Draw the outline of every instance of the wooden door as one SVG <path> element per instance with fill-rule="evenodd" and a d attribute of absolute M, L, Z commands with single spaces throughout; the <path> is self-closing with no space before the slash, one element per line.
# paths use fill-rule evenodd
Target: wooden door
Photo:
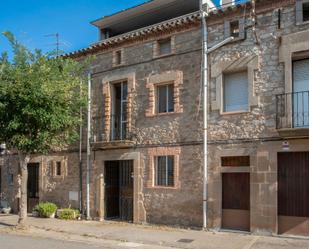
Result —
<path fill-rule="evenodd" d="M 117 161 L 108 161 L 106 162 L 105 163 L 105 209 L 106 217 L 107 219 L 118 218 L 119 216 L 119 165 Z"/>
<path fill-rule="evenodd" d="M 122 220 L 129 221 L 133 221 L 133 161 L 120 161 L 120 167 L 119 165 L 120 172 L 120 176 L 119 174 L 120 180 L 119 179 L 120 186 L 120 219 Z"/>
<path fill-rule="evenodd" d="M 222 176 L 222 228 L 227 229 L 239 230 L 248 231 L 250 230 L 250 173 L 223 173 Z"/>
<path fill-rule="evenodd" d="M 309 160 L 309 152 L 291 152 L 289 153 L 278 153 L 278 231 L 280 234 L 284 233 L 291 234 L 309 236 Z"/>
<path fill-rule="evenodd" d="M 105 164 L 105 203 L 106 219 L 119 219 L 125 221 L 133 221 L 133 161 L 106 161 Z"/>
<path fill-rule="evenodd" d="M 27 192 L 27 198 L 28 198 L 27 202 L 28 206 L 27 208 L 29 213 L 31 213 L 33 209 L 39 202 L 39 163 L 30 163 L 32 164 L 28 164 L 28 173 Z"/>

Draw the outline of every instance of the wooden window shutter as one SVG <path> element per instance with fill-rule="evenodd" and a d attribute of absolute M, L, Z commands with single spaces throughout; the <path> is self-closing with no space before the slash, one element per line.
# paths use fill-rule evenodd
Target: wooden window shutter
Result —
<path fill-rule="evenodd" d="M 57 164 L 56 166 L 56 161 L 52 160 L 54 161 L 51 161 L 51 171 L 52 175 L 51 173 L 52 176 L 56 176 L 56 170 Z"/>
<path fill-rule="evenodd" d="M 302 23 L 303 21 L 303 0 L 296 0 L 296 15 L 295 13 L 296 19 L 296 24 L 298 25 Z"/>
<path fill-rule="evenodd" d="M 231 36 L 230 31 L 230 21 L 225 21 L 224 24 L 224 37 L 225 39 L 230 37 Z"/>
<path fill-rule="evenodd" d="M 241 18 L 239 21 L 239 38 L 241 39 L 245 39 L 245 18 Z"/>
<path fill-rule="evenodd" d="M 63 159 L 61 162 L 62 176 L 67 176 L 67 170 L 68 172 L 67 165 L 67 159 Z"/>

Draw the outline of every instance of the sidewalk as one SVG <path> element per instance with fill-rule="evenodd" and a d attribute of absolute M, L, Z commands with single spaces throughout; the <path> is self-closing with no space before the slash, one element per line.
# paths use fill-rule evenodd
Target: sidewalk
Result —
<path fill-rule="evenodd" d="M 140 225 L 136 225 L 117 222 L 77 221 L 64 221 L 56 219 L 45 219 L 29 217 L 28 224 L 34 229 L 40 230 L 46 234 L 46 231 L 55 232 L 63 234 L 87 238 L 92 238 L 123 242 L 129 242 L 147 245 L 154 245 L 178 248 L 191 248 L 198 249 L 202 248 L 213 249 L 250 249 L 285 248 L 309 248 L 309 240 L 303 240 L 286 238 L 268 237 L 253 236 L 248 234 L 221 232 L 210 232 L 190 230 L 172 228 L 168 227 Z M 0 229 L 11 225 L 15 225 L 17 221 L 17 216 L 13 215 L 6 216 L 0 215 Z"/>

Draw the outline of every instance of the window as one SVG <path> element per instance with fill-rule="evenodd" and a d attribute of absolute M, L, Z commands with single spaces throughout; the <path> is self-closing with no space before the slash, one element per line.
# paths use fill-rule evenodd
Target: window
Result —
<path fill-rule="evenodd" d="M 62 170 L 61 163 L 62 162 L 58 161 L 56 163 L 56 176 L 61 176 L 62 174 Z"/>
<path fill-rule="evenodd" d="M 230 156 L 226 157 L 222 157 L 221 160 L 221 166 L 224 167 L 241 167 L 250 166 L 250 156 Z"/>
<path fill-rule="evenodd" d="M 172 51 L 171 38 L 167 38 L 169 39 L 166 39 L 158 41 L 158 54 L 159 56 L 164 55 L 170 54 Z"/>
<path fill-rule="evenodd" d="M 245 37 L 245 19 L 241 18 L 243 19 L 229 21 L 225 21 L 224 24 L 224 38 L 235 37 L 233 38 L 244 39 Z"/>
<path fill-rule="evenodd" d="M 12 174 L 8 174 L 8 185 L 10 185 L 10 186 L 14 185 L 14 175 Z"/>
<path fill-rule="evenodd" d="M 155 185 L 158 186 L 168 186 L 173 187 L 174 185 L 174 156 L 159 156 L 157 157 L 156 158 L 156 166 L 155 170 L 156 172 L 155 176 L 156 178 Z"/>
<path fill-rule="evenodd" d="M 298 25 L 309 21 L 309 0 L 296 0 L 296 24 L 298 24 Z"/>
<path fill-rule="evenodd" d="M 120 50 L 118 51 L 116 51 L 115 54 L 115 64 L 118 65 L 122 64 L 122 51 Z"/>
<path fill-rule="evenodd" d="M 238 73 L 224 74 L 224 85 L 223 89 L 224 95 L 223 99 L 224 103 L 223 102 L 224 108 L 224 112 L 247 111 L 248 111 L 248 83 L 247 72 L 242 72 Z"/>
<path fill-rule="evenodd" d="M 127 131 L 128 125 L 127 127 L 128 119 L 127 121 L 128 95 L 128 85 L 127 81 L 123 81 L 123 82 L 116 83 L 112 85 L 113 87 L 112 107 L 111 124 L 112 129 L 111 130 L 111 134 L 110 138 L 112 141 L 119 140 L 124 140 L 128 138 L 127 135 L 128 135 Z"/>
<path fill-rule="evenodd" d="M 124 61 L 123 60 L 123 50 L 116 50 L 118 51 L 114 51 L 113 54 L 113 66 L 117 66 L 122 65 Z"/>
<path fill-rule="evenodd" d="M 303 3 L 303 7 L 302 5 L 303 9 L 302 11 L 303 17 L 303 22 L 309 21 L 309 2 Z"/>
<path fill-rule="evenodd" d="M 157 109 L 158 113 L 165 113 L 174 112 L 174 86 L 173 84 L 169 84 L 167 85 L 161 85 L 157 86 L 157 103 L 158 101 Z"/>
<path fill-rule="evenodd" d="M 240 30 L 239 29 L 239 22 L 238 20 L 236 21 L 230 22 L 230 33 L 232 37 L 237 38 L 239 37 Z"/>

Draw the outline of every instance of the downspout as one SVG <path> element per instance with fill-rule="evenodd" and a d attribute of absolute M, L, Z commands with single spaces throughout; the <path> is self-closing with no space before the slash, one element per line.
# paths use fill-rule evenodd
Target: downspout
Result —
<path fill-rule="evenodd" d="M 91 157 L 91 150 L 90 146 L 91 132 L 91 88 L 91 73 L 88 73 L 88 101 L 87 120 L 87 160 L 86 179 L 86 216 L 87 220 L 91 219 L 90 214 L 90 177 Z"/>
<path fill-rule="evenodd" d="M 83 110 L 81 106 L 80 111 L 80 128 L 79 135 L 80 139 L 79 144 L 79 181 L 79 189 L 80 193 L 79 206 L 81 213 L 83 213 L 83 198 L 82 189 L 83 191 L 82 184 L 82 174 L 83 176 L 82 167 L 82 151 L 83 133 Z M 81 80 L 80 85 L 80 96 L 82 96 L 82 86 L 83 82 Z"/>
<path fill-rule="evenodd" d="M 207 218 L 208 208 L 208 104 L 208 67 L 209 69 L 208 60 L 208 54 L 225 45 L 235 39 L 233 37 L 229 37 L 208 49 L 208 40 L 207 21 L 206 19 L 208 15 L 207 10 L 208 10 L 209 0 L 200 0 L 200 9 L 202 21 L 202 53 L 203 59 L 202 64 L 203 68 L 202 72 L 203 92 L 203 230 L 208 228 Z M 203 6 L 206 6 L 206 11 L 204 11 Z"/>
<path fill-rule="evenodd" d="M 207 14 L 204 10 L 204 6 L 208 7 L 205 0 L 200 0 L 200 8 L 202 23 L 202 58 L 203 56 L 202 64 L 203 68 L 201 78 L 202 76 L 203 88 L 203 229 L 207 229 L 207 203 L 208 193 L 207 189 L 208 185 L 208 143 L 207 145 L 208 137 L 207 131 L 208 125 L 208 111 L 207 107 L 208 99 L 208 50 L 207 52 L 208 46 L 207 41 L 208 39 L 207 24 L 206 20 Z"/>

